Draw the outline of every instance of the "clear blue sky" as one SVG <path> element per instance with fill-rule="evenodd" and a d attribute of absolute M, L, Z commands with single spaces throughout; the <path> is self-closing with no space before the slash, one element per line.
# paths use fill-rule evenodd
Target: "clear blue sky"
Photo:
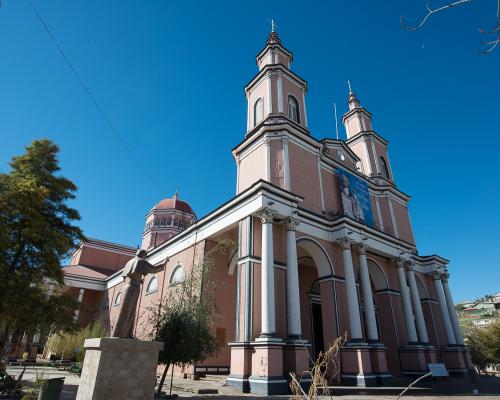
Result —
<path fill-rule="evenodd" d="M 482 0 L 433 17 L 421 32 L 407 32 L 398 26 L 401 14 L 411 23 L 424 14 L 425 0 L 375 2 L 370 0 L 315 2 L 292 1 L 240 2 L 53 0 L 33 0 L 62 47 L 136 156 L 158 183 L 153 185 L 118 142 L 64 63 L 25 0 L 2 0 L 0 8 L 0 171 L 8 170 L 7 162 L 35 138 L 50 138 L 60 145 L 63 173 L 80 187 L 74 205 L 82 213 L 81 225 L 88 236 L 131 245 L 140 243 L 145 214 L 157 201 L 172 194 L 178 186 L 181 194 L 201 217 L 234 195 L 235 167 L 230 151 L 244 136 L 246 111 L 243 87 L 256 72 L 255 56 L 265 43 L 270 27 L 268 20 L 275 17 L 283 44 L 294 53 L 293 70 L 308 81 L 308 123 L 316 139 L 334 135 L 333 100 L 337 102 L 340 114 L 346 111 L 346 82 L 349 78 L 362 103 L 373 113 L 375 130 L 390 142 L 390 159 L 399 188 L 412 196 L 410 210 L 420 254 L 437 253 L 450 259 L 451 283 L 456 301 L 500 291 L 499 239 L 500 209 L 500 181 L 498 171 L 500 139 L 500 48 L 487 58 L 475 52 L 481 38 L 477 28 L 493 25 L 496 1 Z"/>

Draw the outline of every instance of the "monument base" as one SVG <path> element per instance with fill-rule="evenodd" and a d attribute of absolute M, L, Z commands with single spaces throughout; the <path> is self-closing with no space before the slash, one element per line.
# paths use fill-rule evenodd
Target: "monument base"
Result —
<path fill-rule="evenodd" d="M 133 339 L 107 338 L 86 339 L 84 345 L 86 352 L 76 400 L 110 400 L 135 399 L 139 400 L 146 399 L 153 399 L 156 380 L 156 370 L 159 351 L 163 348 L 163 343 L 159 342 L 142 341 Z"/>

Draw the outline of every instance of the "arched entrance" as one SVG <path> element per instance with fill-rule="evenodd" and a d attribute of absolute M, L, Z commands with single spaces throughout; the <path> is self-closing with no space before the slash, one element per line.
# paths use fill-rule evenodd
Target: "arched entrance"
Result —
<path fill-rule="evenodd" d="M 333 268 L 329 255 L 320 243 L 310 238 L 298 238 L 297 243 L 297 252 L 298 266 L 302 337 L 312 345 L 311 356 L 315 359 L 320 351 L 325 350 L 338 334 L 336 306 L 334 293 Z"/>

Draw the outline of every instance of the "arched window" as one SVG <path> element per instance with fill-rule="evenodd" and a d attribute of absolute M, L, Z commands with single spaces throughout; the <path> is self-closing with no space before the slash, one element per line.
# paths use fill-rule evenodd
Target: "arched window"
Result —
<path fill-rule="evenodd" d="M 146 289 L 146 293 L 149 293 L 156 292 L 158 288 L 158 281 L 156 276 L 153 276 L 149 281 L 149 282 Z"/>
<path fill-rule="evenodd" d="M 264 99 L 260 98 L 255 102 L 254 107 L 254 126 L 256 126 L 263 118 L 263 100 Z"/>
<path fill-rule="evenodd" d="M 170 285 L 174 285 L 183 282 L 185 278 L 185 274 L 184 267 L 180 264 L 178 264 L 172 273 L 170 280 Z"/>
<path fill-rule="evenodd" d="M 300 118 L 299 105 L 297 100 L 291 95 L 289 95 L 288 98 L 288 117 L 294 121 L 298 123 L 300 123 Z"/>
<path fill-rule="evenodd" d="M 383 176 L 388 179 L 390 179 L 390 176 L 388 166 L 386 161 L 383 156 L 381 156 L 379 157 L 380 161 L 380 167 L 382 171 Z"/>
<path fill-rule="evenodd" d="M 114 306 L 118 306 L 120 304 L 121 300 L 121 290 L 115 297 L 115 299 L 113 304 Z"/>

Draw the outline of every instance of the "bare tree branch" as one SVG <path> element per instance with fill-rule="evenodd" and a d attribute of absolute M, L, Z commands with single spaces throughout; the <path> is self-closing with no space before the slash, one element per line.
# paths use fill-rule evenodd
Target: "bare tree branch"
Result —
<path fill-rule="evenodd" d="M 479 54 L 486 55 L 493 51 L 500 43 L 500 0 L 498 0 L 497 3 L 496 24 L 491 30 L 479 29 L 480 34 L 496 34 L 496 39 L 491 41 L 482 41 L 481 43 L 484 45 L 489 46 L 486 50 L 478 50 Z"/>
<path fill-rule="evenodd" d="M 474 0 L 459 0 L 452 2 L 437 8 L 431 8 L 430 3 L 426 3 L 426 7 L 428 12 L 423 18 L 420 23 L 414 26 L 410 26 L 405 24 L 403 20 L 403 16 L 401 16 L 400 23 L 402 28 L 409 30 L 416 30 L 420 28 L 427 22 L 428 18 L 432 15 L 440 12 L 454 7 L 462 4 L 471 2 Z"/>
<path fill-rule="evenodd" d="M 431 8 L 430 3 L 426 3 L 427 13 L 420 21 L 417 25 L 411 26 L 404 23 L 403 15 L 401 16 L 400 23 L 401 27 L 410 31 L 414 31 L 419 29 L 424 26 L 430 17 L 435 14 L 473 1 L 474 0 L 457 0 L 435 8 Z M 493 51 L 500 43 L 500 0 L 497 1 L 496 23 L 492 29 L 479 29 L 479 33 L 487 35 L 495 35 L 495 39 L 488 41 L 481 41 L 481 44 L 487 48 L 481 50 L 477 50 L 478 53 L 485 55 Z"/>

